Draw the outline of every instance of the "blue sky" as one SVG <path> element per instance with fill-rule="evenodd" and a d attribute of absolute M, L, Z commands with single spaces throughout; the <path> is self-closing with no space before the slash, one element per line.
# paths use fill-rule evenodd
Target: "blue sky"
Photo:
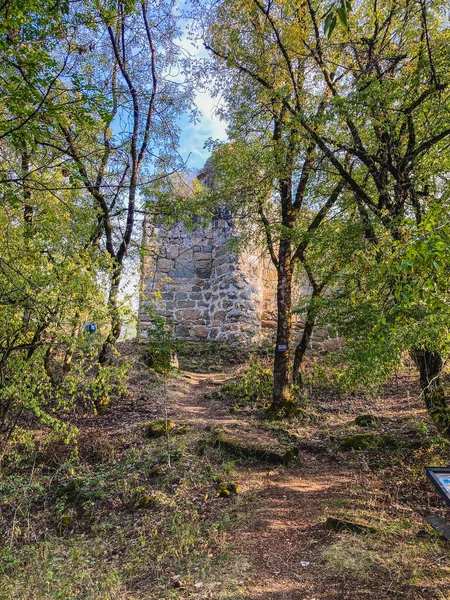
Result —
<path fill-rule="evenodd" d="M 218 100 L 212 97 L 206 90 L 196 92 L 195 103 L 201 114 L 200 120 L 195 123 L 190 123 L 188 114 L 181 118 L 179 124 L 181 129 L 180 144 L 180 153 L 184 160 L 188 160 L 187 167 L 191 169 L 199 169 L 203 166 L 209 155 L 208 151 L 203 147 L 208 138 L 226 140 L 226 123 L 220 120 L 215 114 Z M 188 35 L 190 18 L 183 19 L 184 31 L 179 41 L 184 55 L 194 59 L 206 58 L 208 54 L 199 41 L 194 45 Z M 190 9 L 190 0 L 179 0 L 176 9 L 180 16 L 188 14 Z"/>
<path fill-rule="evenodd" d="M 181 129 L 180 144 L 180 153 L 184 160 L 187 160 L 187 167 L 190 169 L 199 169 L 202 167 L 209 156 L 209 152 L 204 147 L 205 142 L 209 138 L 226 140 L 226 123 L 220 120 L 214 113 L 218 101 L 214 99 L 206 92 L 196 93 L 196 104 L 202 115 L 200 121 L 196 123 L 190 123 L 188 114 L 180 119 L 179 124 Z"/>

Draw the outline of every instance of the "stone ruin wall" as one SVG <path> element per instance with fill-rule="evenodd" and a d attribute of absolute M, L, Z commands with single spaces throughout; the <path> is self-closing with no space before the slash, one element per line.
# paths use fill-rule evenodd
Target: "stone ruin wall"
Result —
<path fill-rule="evenodd" d="M 264 296 L 261 263 L 251 254 L 238 255 L 228 250 L 227 241 L 236 233 L 226 207 L 218 208 L 210 227 L 198 227 L 189 232 L 181 223 L 170 229 L 159 228 L 156 234 L 157 241 L 153 256 L 147 260 L 144 267 L 143 294 L 145 299 L 140 308 L 140 330 L 144 332 L 151 324 L 144 304 L 156 296 L 155 305 L 158 313 L 166 318 L 173 325 L 175 338 L 187 340 L 214 340 L 235 344 L 259 343 L 261 339 L 261 317 L 263 312 Z"/>
<path fill-rule="evenodd" d="M 237 233 L 231 217 L 225 207 L 219 207 L 216 212 L 209 227 L 198 227 L 189 232 L 181 223 L 170 229 L 160 227 L 150 241 L 150 231 L 146 231 L 147 246 L 152 245 L 152 255 L 146 258 L 143 263 L 141 284 L 142 296 L 139 313 L 139 330 L 144 335 L 152 325 L 146 306 L 153 303 L 158 313 L 166 318 L 173 328 L 175 338 L 182 340 L 214 340 L 236 345 L 259 344 L 265 340 L 274 340 L 276 331 L 276 272 L 270 261 L 249 253 L 236 254 L 228 249 L 227 242 Z M 327 329 L 314 331 L 311 346 L 317 350 L 334 349 L 340 344 Z M 299 338 L 303 327 L 302 316 L 294 316 L 294 337 Z M 310 294 L 308 284 L 299 283 L 295 296 Z"/>

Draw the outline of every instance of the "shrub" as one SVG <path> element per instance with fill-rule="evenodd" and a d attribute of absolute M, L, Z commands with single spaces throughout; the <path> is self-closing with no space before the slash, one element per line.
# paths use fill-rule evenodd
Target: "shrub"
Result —
<path fill-rule="evenodd" d="M 157 314 L 155 310 L 150 309 L 151 326 L 148 332 L 148 340 L 143 359 L 146 365 L 161 374 L 167 373 L 175 369 L 174 358 L 175 353 L 178 347 L 177 343 L 173 340 L 172 330 L 165 318 Z"/>
<path fill-rule="evenodd" d="M 235 407 L 245 406 L 251 404 L 267 404 L 271 397 L 273 385 L 273 374 L 271 370 L 267 368 L 259 361 L 252 360 L 248 368 L 236 379 L 223 385 L 218 393 L 219 396 L 232 402 Z"/>

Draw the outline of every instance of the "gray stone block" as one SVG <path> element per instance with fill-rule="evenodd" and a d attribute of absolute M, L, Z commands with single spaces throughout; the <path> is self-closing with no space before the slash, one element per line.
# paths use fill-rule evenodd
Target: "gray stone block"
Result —
<path fill-rule="evenodd" d="M 179 338 L 188 338 L 190 333 L 190 328 L 188 324 L 182 323 L 180 323 L 175 326 L 175 336 Z"/>
<path fill-rule="evenodd" d="M 249 299 L 251 298 L 253 294 L 252 292 L 248 290 L 245 290 L 240 292 L 240 298 L 245 299 Z"/>
<path fill-rule="evenodd" d="M 201 316 L 201 311 L 197 309 L 184 309 L 182 312 L 182 317 L 183 321 L 188 322 L 193 321 L 200 318 Z"/>
<path fill-rule="evenodd" d="M 194 260 L 199 261 L 212 261 L 212 255 L 211 253 L 195 252 L 194 255 Z"/>
<path fill-rule="evenodd" d="M 174 265 L 174 261 L 172 260 L 167 259 L 163 258 L 159 258 L 157 264 L 157 269 L 160 271 L 166 272 L 170 271 L 173 267 Z"/>
<path fill-rule="evenodd" d="M 217 256 L 217 254 L 214 260 L 214 266 L 219 267 L 219 266 L 228 264 L 228 257 L 225 255 Z"/>
<path fill-rule="evenodd" d="M 173 269 L 169 273 L 171 277 L 180 279 L 187 278 L 191 278 L 195 276 L 195 262 L 190 259 L 180 259 L 175 261 L 175 265 Z"/>
<path fill-rule="evenodd" d="M 215 256 L 217 257 L 222 256 L 228 253 L 228 251 L 226 247 L 224 245 L 220 246 L 216 245 L 215 250 Z"/>
<path fill-rule="evenodd" d="M 175 294 L 175 298 L 177 301 L 180 300 L 187 300 L 188 298 L 188 294 L 185 292 L 178 292 L 176 293 Z"/>

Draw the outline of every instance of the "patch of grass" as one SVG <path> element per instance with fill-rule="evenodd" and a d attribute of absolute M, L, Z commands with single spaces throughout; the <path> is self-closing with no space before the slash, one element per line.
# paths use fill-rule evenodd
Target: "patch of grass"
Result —
<path fill-rule="evenodd" d="M 418 598 L 436 597 L 432 592 L 450 585 L 450 569 L 448 565 L 448 552 L 439 541 L 435 540 L 419 542 L 413 539 L 406 539 L 392 534 L 377 536 L 360 536 L 345 534 L 322 552 L 321 560 L 330 574 L 341 575 L 367 585 L 373 587 L 378 578 L 384 582 L 384 588 L 389 587 L 394 595 L 396 590 L 410 588 L 411 597 Z M 414 595 L 413 589 L 418 591 Z"/>
<path fill-rule="evenodd" d="M 240 500 L 237 495 L 224 499 L 217 497 L 217 480 L 228 480 L 233 469 L 215 449 L 207 450 L 200 461 L 197 452 L 198 433 L 190 431 L 170 438 L 171 469 L 168 465 L 167 448 L 157 440 L 145 440 L 140 426 L 129 434 L 126 446 L 116 448 L 113 457 L 96 464 L 86 460 L 75 460 L 50 473 L 47 464 L 37 464 L 29 471 L 12 470 L 0 480 L 0 534 L 3 545 L 0 558 L 0 600 L 82 600 L 135 600 L 150 596 L 162 600 L 174 598 L 173 576 L 178 574 L 185 590 L 192 599 L 217 588 L 221 598 L 238 599 L 243 567 L 237 561 L 234 550 L 228 547 L 224 531 L 235 523 L 235 506 Z"/>
<path fill-rule="evenodd" d="M 359 541 L 353 535 L 351 543 L 346 539 L 338 541 L 327 548 L 322 554 L 322 561 L 327 567 L 336 572 L 357 577 L 363 576 L 368 572 L 372 571 L 377 563 L 376 557 L 364 547 L 358 545 Z"/>
<path fill-rule="evenodd" d="M 369 536 L 354 535 L 347 532 L 334 535 L 333 542 L 321 553 L 325 571 L 324 576 L 334 580 L 338 577 L 351 582 L 357 590 L 389 589 L 391 596 L 380 594 L 380 598 L 407 596 L 419 600 L 437 599 L 450 587 L 450 548 L 426 523 L 421 515 L 432 513 L 447 517 L 443 502 L 430 486 L 425 477 L 425 466 L 432 464 L 445 464 L 447 460 L 446 444 L 439 443 L 415 449 L 410 444 L 411 421 L 401 433 L 392 428 L 392 434 L 403 441 L 388 453 L 374 444 L 361 453 L 346 454 L 346 461 L 351 467 L 354 474 L 343 495 L 343 499 L 335 502 L 330 514 L 344 520 L 370 525 L 376 528 L 377 533 Z"/>
<path fill-rule="evenodd" d="M 83 539 L 76 537 L 61 539 L 49 536 L 47 539 L 20 551 L 16 548 L 5 548 L 0 551 L 0 600 L 23 600 L 27 599 L 40 600 L 77 600 L 81 598 L 87 598 L 94 600 L 119 600 L 132 598 L 127 593 L 121 579 L 119 566 L 112 567 L 102 545 L 95 542 L 88 544 Z"/>

